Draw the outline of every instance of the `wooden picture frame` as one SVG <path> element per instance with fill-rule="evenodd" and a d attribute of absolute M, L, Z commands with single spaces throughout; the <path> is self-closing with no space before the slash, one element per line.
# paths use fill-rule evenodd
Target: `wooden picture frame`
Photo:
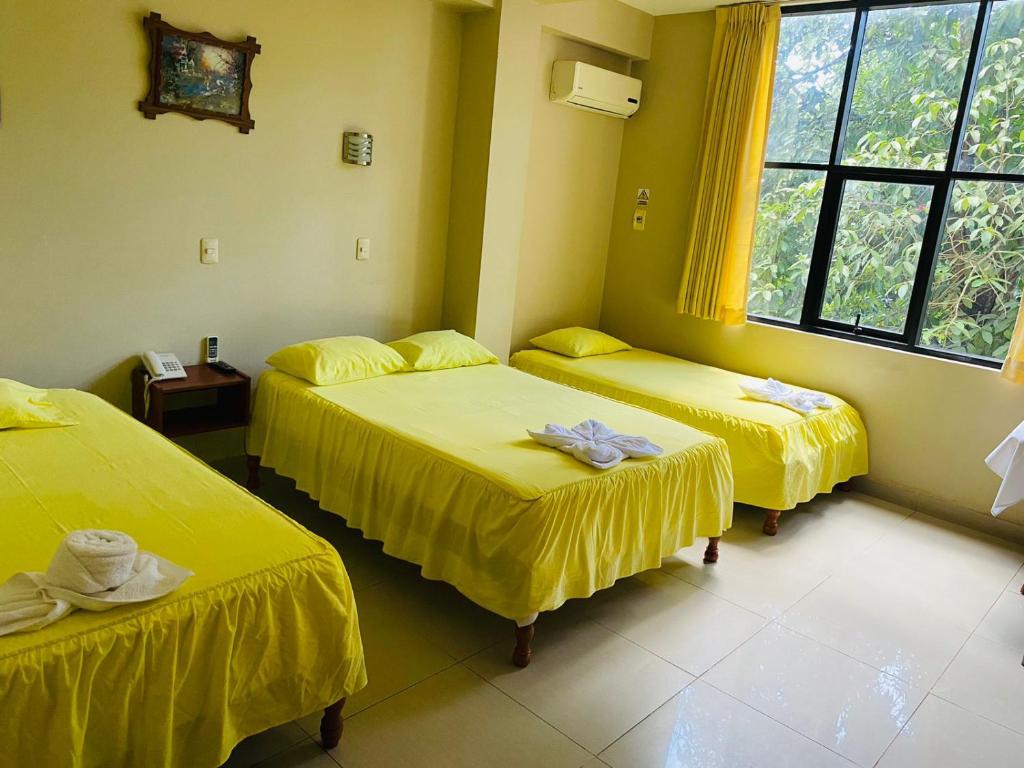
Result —
<path fill-rule="evenodd" d="M 252 88 L 251 71 L 253 59 L 262 49 L 252 35 L 240 42 L 226 41 L 207 32 L 191 32 L 177 28 L 162 20 L 160 13 L 152 12 L 142 22 L 150 42 L 150 87 L 146 98 L 137 105 L 147 119 L 155 119 L 158 115 L 170 112 L 184 114 L 198 120 L 215 119 L 237 126 L 241 133 L 248 133 L 256 125 L 249 112 L 249 96 Z"/>

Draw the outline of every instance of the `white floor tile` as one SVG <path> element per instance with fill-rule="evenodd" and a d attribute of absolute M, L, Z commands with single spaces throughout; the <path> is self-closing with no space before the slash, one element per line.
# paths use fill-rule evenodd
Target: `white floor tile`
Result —
<path fill-rule="evenodd" d="M 707 673 L 704 680 L 819 743 L 862 765 L 873 765 L 919 704 L 926 692 L 816 642 L 776 625 L 770 625 Z"/>
<path fill-rule="evenodd" d="M 1005 573 L 1008 580 L 1024 563 L 1024 546 L 1014 544 L 978 531 L 920 513 L 915 513 L 889 535 L 884 538 L 887 545 L 881 548 L 897 555 L 896 548 L 902 548 L 903 557 L 913 557 L 920 555 L 929 560 L 937 553 L 947 563 L 972 565 L 999 578 Z M 943 564 L 932 561 L 932 567 L 938 567 Z"/>
<path fill-rule="evenodd" d="M 352 715 L 456 663 L 456 659 L 422 634 L 403 612 L 404 600 L 397 598 L 392 590 L 384 583 L 366 589 L 357 595 L 357 605 L 367 670 L 368 685 L 348 700 L 344 711 L 345 715 Z"/>
<path fill-rule="evenodd" d="M 744 518 L 751 533 L 769 551 L 781 550 L 794 563 L 815 566 L 831 573 L 845 562 L 897 528 L 912 514 L 911 510 L 854 493 L 835 492 L 819 496 L 793 510 L 781 513 L 779 533 L 774 537 L 765 537 L 761 530 L 764 510 L 754 510 L 752 515 Z"/>
<path fill-rule="evenodd" d="M 849 569 L 841 574 L 832 576 L 785 613 L 780 620 L 783 625 L 910 683 L 928 688 L 935 683 L 970 635 L 970 631 L 951 622 L 922 603 L 919 592 Z"/>
<path fill-rule="evenodd" d="M 713 594 L 659 571 L 650 571 L 620 581 L 616 585 L 593 596 L 583 604 L 588 616 L 602 625 L 627 638 L 694 675 L 699 676 L 763 627 L 766 620 L 757 614 L 737 606 Z"/>
<path fill-rule="evenodd" d="M 850 561 L 836 576 L 870 578 L 884 590 L 896 590 L 913 595 L 916 603 L 943 619 L 964 629 L 973 630 L 995 602 L 1021 564 L 1024 553 L 1012 545 L 949 523 L 915 515 L 888 536 L 882 538 L 862 555 Z"/>
<path fill-rule="evenodd" d="M 511 667 L 512 624 L 477 608 L 447 586 L 421 579 L 415 566 L 390 558 L 337 517 L 323 511 L 285 480 L 264 472 L 264 497 L 337 546 L 356 589 L 371 685 L 346 706 L 346 730 L 341 746 L 329 756 L 316 746 L 321 712 L 244 741 L 228 765 L 285 768 L 464 766 L 743 768 L 872 766 L 884 752 L 879 768 L 949 768 L 1017 766 L 1024 751 L 1024 598 L 1017 593 L 1024 579 L 1024 549 L 857 494 L 831 494 L 783 515 L 778 537 L 761 535 L 762 511 L 741 508 L 722 543 L 722 561 L 706 568 L 701 561 L 704 541 L 665 561 L 662 570 L 631 577 L 587 600 L 574 600 L 538 622 L 534 661 L 525 671 Z"/>
<path fill-rule="evenodd" d="M 1024 762 L 1024 736 L 977 716 L 930 694 L 925 700 L 878 764 L 878 768 L 965 768 L 972 766 L 995 768 L 1018 766 Z"/>
<path fill-rule="evenodd" d="M 710 566 L 702 564 L 702 541 L 665 559 L 662 570 L 675 577 L 702 588 L 765 617 L 774 618 L 801 599 L 833 573 L 899 528 L 911 513 L 907 510 L 852 493 L 833 493 L 783 513 L 779 533 L 773 537 L 765 536 L 761 530 L 765 511 L 738 505 L 733 526 L 722 538 L 720 563 Z"/>
<path fill-rule="evenodd" d="M 648 768 L 653 765 L 668 768 L 854 768 L 849 761 L 707 684 L 699 680 L 692 684 L 599 755 L 611 768 Z"/>
<path fill-rule="evenodd" d="M 923 568 L 930 575 L 953 571 L 969 571 L 973 577 L 981 576 L 1005 583 L 1024 565 L 1024 547 L 959 525 L 916 512 L 889 535 L 882 538 L 868 549 L 870 553 L 913 568 Z"/>
<path fill-rule="evenodd" d="M 509 663 L 510 647 L 503 643 L 469 659 L 466 664 L 514 699 L 592 752 L 599 752 L 683 688 L 693 677 L 631 642 L 590 620 L 558 617 L 557 613 L 538 622 L 532 663 L 526 669 L 517 669 Z"/>
<path fill-rule="evenodd" d="M 304 717 L 294 721 L 308 736 L 312 737 L 316 740 L 319 740 L 319 730 L 321 719 L 323 715 L 323 710 L 318 710 Z"/>
<path fill-rule="evenodd" d="M 310 740 L 306 740 L 278 755 L 258 764 L 255 768 L 338 768 L 338 764 L 317 744 Z"/>
<path fill-rule="evenodd" d="M 963 708 L 1024 734 L 1024 669 L 1021 665 L 1024 647 L 1006 645 L 975 635 L 969 640 L 934 688 L 933 693 Z"/>
<path fill-rule="evenodd" d="M 1006 590 L 1020 594 L 1024 594 L 1023 589 L 1024 591 L 1024 564 L 1022 566 L 1011 580 Z"/>
<path fill-rule="evenodd" d="M 514 622 L 496 615 L 476 605 L 453 587 L 443 582 L 427 580 L 416 569 L 398 577 L 386 579 L 374 594 L 374 599 L 383 598 L 387 600 L 390 610 L 400 615 L 405 626 L 415 634 L 428 640 L 445 651 L 455 659 L 462 660 L 501 640 L 514 641 Z M 358 599 L 360 607 L 367 598 L 361 595 Z"/>
<path fill-rule="evenodd" d="M 1024 596 L 1017 590 L 1005 590 L 975 631 L 978 636 L 1024 650 Z"/>
<path fill-rule="evenodd" d="M 295 723 L 287 723 L 247 738 L 237 745 L 223 768 L 247 768 L 278 754 L 307 739 L 306 733 Z"/>
<path fill-rule="evenodd" d="M 663 561 L 662 570 L 672 576 L 699 587 L 764 617 L 775 618 L 806 595 L 828 577 L 829 573 L 824 569 L 815 566 L 801 567 L 784 555 L 762 547 L 758 541 L 755 547 L 731 537 L 723 538 L 720 548 L 720 561 L 712 565 L 702 564 L 702 547 L 696 546 L 682 550 Z"/>
<path fill-rule="evenodd" d="M 486 682 L 460 665 L 451 668 L 398 695 L 347 720 L 342 742 L 331 754 L 346 768 L 418 768 L 422 766 L 453 768 L 520 768 L 533 765 L 555 768 L 579 768 L 592 757 L 582 748 Z"/>

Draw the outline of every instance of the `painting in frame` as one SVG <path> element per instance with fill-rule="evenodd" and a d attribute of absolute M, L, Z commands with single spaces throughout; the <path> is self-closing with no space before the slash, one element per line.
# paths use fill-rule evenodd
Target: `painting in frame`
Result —
<path fill-rule="evenodd" d="M 255 125 L 249 111 L 249 97 L 252 86 L 251 71 L 253 60 L 262 48 L 251 35 L 241 42 L 223 40 L 207 32 L 191 32 L 177 28 L 162 20 L 160 14 L 154 12 L 143 19 L 143 26 L 148 35 L 150 44 L 150 84 L 148 96 L 138 105 L 146 118 L 155 119 L 158 114 L 177 112 L 200 120 L 215 119 L 234 125 L 243 133 L 248 133 Z"/>

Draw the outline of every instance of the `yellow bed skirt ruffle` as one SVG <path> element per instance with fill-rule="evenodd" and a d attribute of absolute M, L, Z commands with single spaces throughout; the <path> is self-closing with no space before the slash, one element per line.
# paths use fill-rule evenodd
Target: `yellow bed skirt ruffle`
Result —
<path fill-rule="evenodd" d="M 68 530 L 91 527 L 124 530 L 146 548 L 192 570 L 195 574 L 170 596 L 134 607 L 121 607 L 102 613 L 79 611 L 42 630 L 0 637 L 0 767 L 108 768 L 119 765 L 152 768 L 213 768 L 223 762 L 240 739 L 316 711 L 365 687 L 366 675 L 354 598 L 348 577 L 334 548 L 147 428 L 97 398 L 80 392 L 51 391 L 51 399 L 78 424 L 68 428 L 0 431 L 0 581 L 21 570 L 44 570 L 58 542 Z"/>
<path fill-rule="evenodd" d="M 369 538 L 383 542 L 385 553 L 421 565 L 423 576 L 452 584 L 469 599 L 501 616 L 516 619 L 556 608 L 570 598 L 586 597 L 628 575 L 660 566 L 662 559 L 702 537 L 718 536 L 732 524 L 732 486 L 725 443 L 652 414 L 495 366 L 402 374 L 329 387 L 316 387 L 274 370 L 259 379 L 247 450 L 280 473 Z M 665 456 L 650 461 L 630 461 L 604 472 L 586 467 L 565 454 L 531 443 L 525 429 L 561 419 L 567 422 L 583 413 L 605 421 L 621 431 L 644 435 L 667 448 Z"/>
<path fill-rule="evenodd" d="M 728 444 L 738 502 L 775 510 L 788 510 L 818 494 L 832 491 L 835 485 L 868 472 L 867 435 L 859 414 L 852 406 L 829 394 L 835 407 L 804 416 L 782 406 L 746 399 L 738 384 L 750 377 L 646 350 L 633 350 L 582 358 L 570 358 L 542 350 L 524 350 L 513 355 L 511 365 L 533 375 L 634 405 L 723 438 Z"/>

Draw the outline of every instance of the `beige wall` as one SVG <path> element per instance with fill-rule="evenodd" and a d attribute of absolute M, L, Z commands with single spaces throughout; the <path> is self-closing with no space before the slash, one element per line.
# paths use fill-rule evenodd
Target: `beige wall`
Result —
<path fill-rule="evenodd" d="M 601 327 L 635 344 L 756 375 L 777 377 L 793 383 L 834 392 L 850 400 L 862 412 L 870 435 L 871 473 L 863 488 L 878 495 L 1024 540 L 1024 510 L 1011 510 L 994 522 L 987 511 L 999 482 L 982 464 L 987 453 L 1024 415 L 1024 389 L 1001 380 L 996 371 L 756 324 L 732 328 L 675 314 L 674 306 L 691 203 L 691 191 L 713 30 L 713 13 L 657 17 L 650 63 L 636 65 L 633 73 L 644 80 L 644 104 L 637 116 L 626 125 L 608 261 Z M 646 232 L 634 232 L 629 224 L 635 190 L 642 185 L 653 190 Z"/>
<path fill-rule="evenodd" d="M 140 22 L 152 6 L 129 0 L 78 0 L 74 3 L 0 0 L 0 84 L 4 104 L 0 130 L 0 374 L 36 384 L 90 388 L 122 406 L 127 404 L 128 372 L 142 349 L 173 350 L 187 363 L 197 360 L 201 336 L 220 333 L 224 358 L 244 369 L 258 372 L 266 355 L 286 343 L 318 336 L 356 332 L 389 339 L 440 324 L 453 134 L 459 72 L 460 18 L 455 9 L 424 0 L 306 0 L 300 9 L 272 0 L 166 0 L 157 7 L 169 23 L 234 39 L 254 34 L 264 49 L 254 62 L 251 107 L 256 129 L 247 136 L 225 124 L 169 114 L 146 121 L 135 105 L 146 94 L 148 47 Z M 364 169 L 340 163 L 340 133 L 355 127 L 375 134 L 374 165 Z M 220 238 L 220 265 L 199 265 L 199 238 Z M 372 260 L 355 261 L 355 239 L 372 237 Z"/>
<path fill-rule="evenodd" d="M 543 30 L 637 59 L 648 55 L 654 18 L 614 0 L 584 0 L 539 6 L 534 0 L 503 0 L 494 13 L 498 26 L 493 90 L 489 94 L 483 87 L 460 95 L 459 112 L 481 116 L 490 109 L 489 144 L 481 224 L 474 208 L 465 217 L 453 206 L 443 317 L 465 333 L 470 333 L 505 360 L 511 347 L 516 308 L 515 287 L 518 280 L 528 194 L 530 154 L 534 142 L 543 140 L 533 132 Z M 480 133 L 489 130 L 487 125 L 460 118 L 456 141 L 454 189 L 473 188 L 483 176 L 480 166 L 461 162 L 460 154 L 479 154 Z M 477 252 L 468 249 L 478 236 L 481 244 Z"/>
<path fill-rule="evenodd" d="M 505 360 L 510 344 L 525 197 L 527 162 L 531 139 L 534 75 L 540 38 L 539 7 L 531 0 L 502 0 L 501 5 L 490 144 L 476 311 L 475 338 Z"/>
<path fill-rule="evenodd" d="M 616 0 L 577 0 L 573 2 L 555 2 L 544 9 L 541 22 L 544 29 L 559 35 L 602 48 L 635 59 L 649 59 L 654 17 Z"/>
<path fill-rule="evenodd" d="M 624 121 L 552 103 L 548 100 L 552 63 L 559 59 L 578 60 L 626 74 L 630 64 L 624 57 L 550 34 L 542 35 L 535 85 L 535 99 L 524 214 L 512 333 L 512 349 L 522 348 L 530 337 L 567 325 L 595 326 L 599 320 L 612 211 Z"/>
<path fill-rule="evenodd" d="M 499 27 L 499 13 L 465 13 L 462 22 L 462 39 L 457 111 L 451 180 L 450 209 L 444 287 L 442 326 L 473 336 L 476 330 L 476 313 L 487 186 Z"/>

